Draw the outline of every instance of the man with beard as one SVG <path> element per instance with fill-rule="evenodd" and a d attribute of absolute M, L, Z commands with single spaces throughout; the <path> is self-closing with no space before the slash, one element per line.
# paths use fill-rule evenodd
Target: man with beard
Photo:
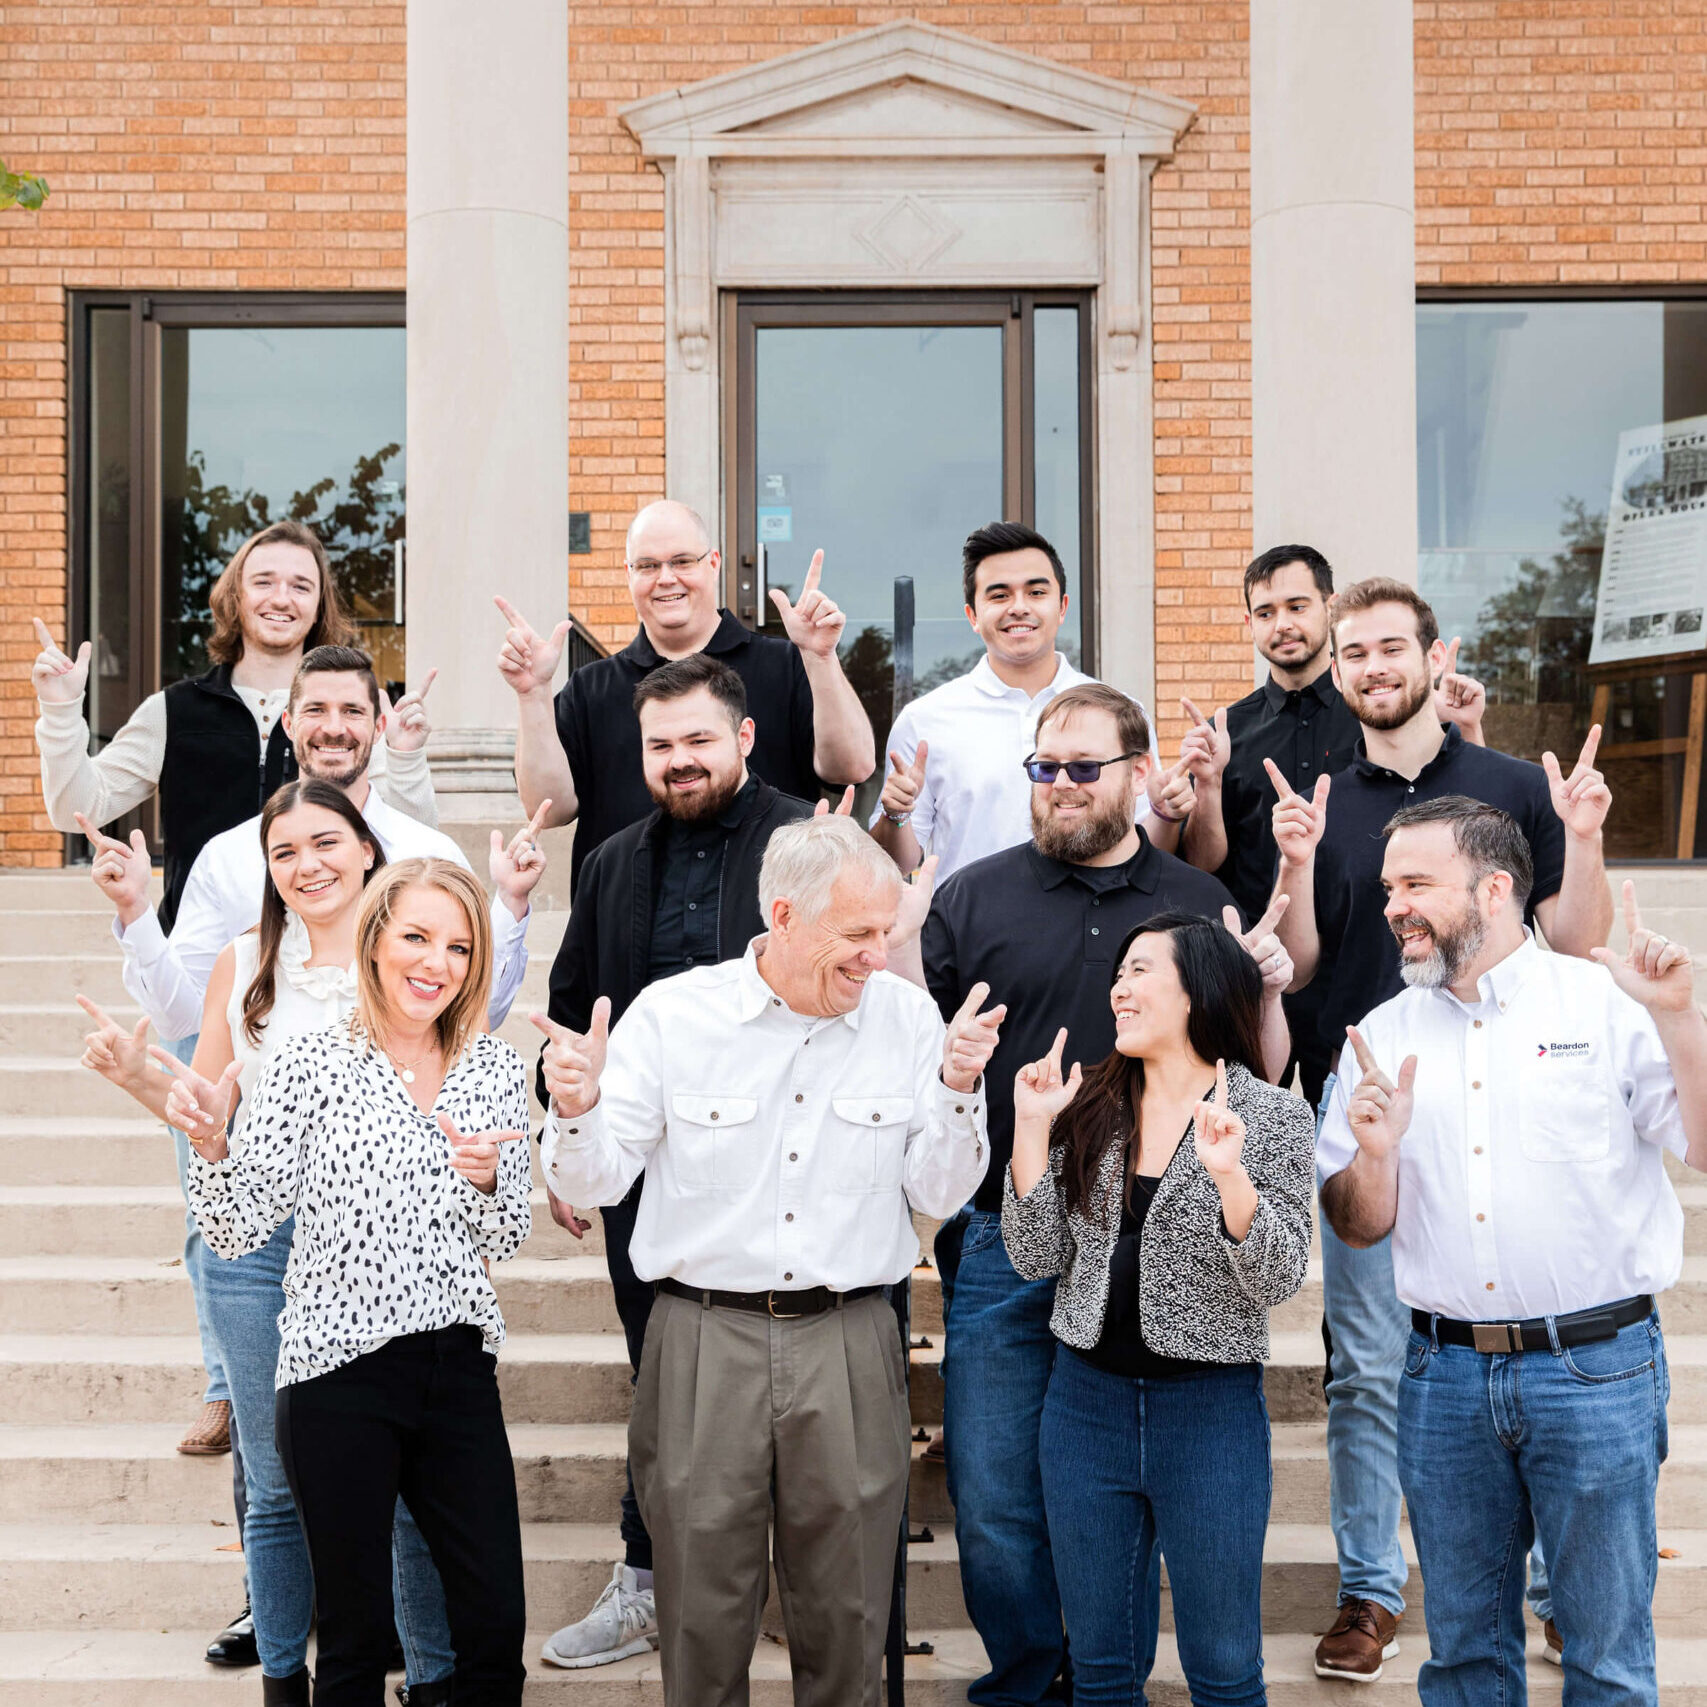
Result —
<path fill-rule="evenodd" d="M 1612 796 L 1592 762 L 1600 731 L 1591 730 L 1575 770 L 1566 778 L 1550 753 L 1541 766 L 1467 743 L 1456 728 L 1443 726 L 1432 698 L 1432 677 L 1446 662 L 1432 610 L 1412 587 L 1379 577 L 1354 584 L 1337 596 L 1330 610 L 1330 635 L 1339 690 L 1364 729 L 1356 759 L 1338 778 L 1319 777 L 1311 794 L 1295 793 L 1271 763 L 1268 772 L 1279 794 L 1272 821 L 1280 856 L 1278 891 L 1291 903 L 1277 928 L 1295 963 L 1297 986 L 1321 980 L 1321 1029 L 1328 1048 L 1338 1050 L 1348 1027 L 1401 987 L 1400 965 L 1383 919 L 1382 828 L 1397 809 L 1448 795 L 1463 795 L 1499 807 L 1514 819 L 1532 851 L 1535 881 L 1520 906 L 1558 952 L 1585 957 L 1605 942 L 1612 915 L 1600 837 Z M 1339 1611 L 1315 1654 L 1317 1674 L 1370 1682 L 1393 1655 L 1407 1571 L 1400 1544 L 1396 1403 L 1409 1320 L 1394 1291 L 1392 1254 L 1386 1242 L 1353 1249 L 1323 1227 L 1324 1305 L 1329 1338 L 1328 1425 L 1330 1509 L 1340 1560 Z"/>
<path fill-rule="evenodd" d="M 598 997 L 609 999 L 613 1024 L 648 985 L 690 969 L 739 958 L 764 928 L 757 887 L 764 850 L 775 828 L 813 815 L 813 807 L 762 782 L 746 768 L 756 735 L 741 679 L 729 666 L 703 651 L 662 665 L 643 678 L 633 692 L 647 792 L 657 805 L 651 815 L 601 842 L 583 866 L 567 930 L 550 975 L 549 1020 L 585 1035 Z M 600 1665 L 645 1651 L 658 1642 L 651 1541 L 639 1513 L 630 1473 L 621 1504 L 624 1559 L 589 1614 L 546 1640 L 541 1657 L 552 1665 L 576 1668 Z M 633 1369 L 638 1369 L 655 1290 L 635 1275 L 628 1251 L 644 1185 L 644 1173 L 620 1201 L 602 1209 L 606 1256 Z M 585 1229 L 571 1207 L 552 1199 L 554 1217 L 577 1236 Z M 539 1099 L 547 1101 L 541 1057 Z"/>
<path fill-rule="evenodd" d="M 1403 988 L 1348 1033 L 1359 1067 L 1337 1085 L 1317 1143 L 1324 1213 L 1348 1246 L 1387 1243 L 1409 1333 L 1399 1390 L 1399 1471 L 1424 1580 L 1430 1654 L 1416 1685 L 1425 1707 L 1522 1700 L 1525 1686 L 1522 1556 L 1533 1535 L 1549 1559 L 1567 1700 L 1658 1703 L 1651 1608 L 1656 1582 L 1655 1490 L 1666 1437 L 1666 1359 L 1654 1297 L 1680 1276 L 1684 1217 L 1665 1168 L 1664 1152 L 1707 1168 L 1707 1023 L 1694 1005 L 1689 950 L 1643 928 L 1631 883 L 1624 884 L 1628 953 L 1592 950 L 1599 963 L 1539 951 L 1523 923 L 1531 853 L 1512 815 L 1452 794 L 1400 810 L 1385 825 L 1386 924 L 1402 958 Z"/>
<path fill-rule="evenodd" d="M 1271 760 L 1292 789 L 1309 792 L 1322 774 L 1336 775 L 1351 764 L 1363 729 L 1335 686 L 1328 647 L 1328 606 L 1335 587 L 1328 559 L 1308 544 L 1271 547 L 1254 558 L 1244 573 L 1245 625 L 1269 672 L 1268 681 L 1209 720 L 1187 699 L 1181 703 L 1194 722 L 1180 749 L 1196 795 L 1184 828 L 1183 858 L 1220 877 L 1247 918 L 1263 912 L 1274 887 L 1278 855 L 1271 824 L 1273 789 L 1263 764 Z M 1319 1103 L 1333 1053 L 1321 1040 L 1317 1011 L 1323 983 L 1317 982 L 1287 999 L 1286 1009 L 1304 1093 L 1314 1106 Z M 1480 684 L 1451 670 L 1457 645 L 1454 641 L 1434 702 L 1442 724 L 1457 723 L 1466 740 L 1480 744 L 1484 693 Z"/>
<path fill-rule="evenodd" d="M 956 1013 L 976 986 L 986 983 L 1008 1010 L 988 1074 L 990 1166 L 971 1204 L 951 1223 L 961 1254 L 946 1318 L 944 1373 L 948 1472 L 966 1605 L 991 1667 L 968 1692 L 973 1703 L 1034 1703 L 1049 1699 L 1064 1658 L 1062 1618 L 1043 1507 L 1037 1431 L 1057 1345 L 1050 1328 L 1055 1281 L 1022 1281 L 1008 1260 L 1001 1234 L 1003 1180 L 1013 1146 L 1013 1084 L 1018 1068 L 1049 1053 L 1060 1026 L 1068 1029 L 1065 1061 L 1095 1062 L 1114 1048 L 1114 1021 L 1109 1002 L 1115 951 L 1129 931 L 1159 913 L 1181 910 L 1239 926 L 1239 913 L 1219 880 L 1154 847 L 1134 817 L 1151 765 L 1147 722 L 1136 704 L 1112 687 L 1094 683 L 1068 688 L 1043 709 L 1028 762 L 1032 840 L 966 865 L 943 885 L 924 927 L 923 952 L 926 983 L 944 1015 Z M 1268 916 L 1243 938 L 1264 973 L 1264 1062 L 1277 1078 L 1291 1052 L 1280 997 L 1292 973 Z"/>

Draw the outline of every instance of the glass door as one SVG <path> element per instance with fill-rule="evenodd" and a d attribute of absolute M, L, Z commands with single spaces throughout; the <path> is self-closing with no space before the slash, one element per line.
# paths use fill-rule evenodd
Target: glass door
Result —
<path fill-rule="evenodd" d="M 1060 646 L 1077 663 L 1088 658 L 1090 567 L 1088 300 L 1054 293 L 975 292 L 910 296 L 868 293 L 742 296 L 733 304 L 732 510 L 736 537 L 727 602 L 751 626 L 776 627 L 769 588 L 796 597 L 814 551 L 825 550 L 824 585 L 849 616 L 840 655 L 883 743 L 894 714 L 895 580 L 910 576 L 914 603 L 914 693 L 921 693 L 969 669 L 983 652 L 964 615 L 960 551 L 968 532 L 993 519 L 1015 519 L 1039 528 L 1061 552 L 1073 601 Z"/>

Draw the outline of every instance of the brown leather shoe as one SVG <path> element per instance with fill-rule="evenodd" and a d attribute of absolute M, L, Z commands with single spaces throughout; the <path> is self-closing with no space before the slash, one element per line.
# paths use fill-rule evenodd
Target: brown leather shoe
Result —
<path fill-rule="evenodd" d="M 1555 1622 L 1548 1619 L 1543 1625 L 1544 1645 L 1541 1655 L 1542 1659 L 1556 1666 L 1562 1666 L 1562 1638 Z"/>
<path fill-rule="evenodd" d="M 198 1419 L 177 1445 L 177 1452 L 187 1455 L 209 1456 L 229 1453 L 231 1449 L 230 1428 L 230 1402 L 221 1400 L 206 1402 Z"/>
<path fill-rule="evenodd" d="M 1317 1676 L 1369 1684 L 1381 1678 L 1384 1660 L 1395 1657 L 1400 1650 L 1396 1635 L 1399 1618 L 1374 1601 L 1352 1598 L 1341 1603 L 1333 1626 L 1322 1638 L 1315 1651 L 1314 1668 Z"/>

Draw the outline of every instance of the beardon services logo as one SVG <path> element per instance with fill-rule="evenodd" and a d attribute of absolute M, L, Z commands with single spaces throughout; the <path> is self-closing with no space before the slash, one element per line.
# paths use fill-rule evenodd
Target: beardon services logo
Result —
<path fill-rule="evenodd" d="M 1591 1052 L 1592 1046 L 1588 1041 L 1538 1044 L 1538 1058 L 1571 1059 L 1580 1059 L 1585 1057 Z"/>

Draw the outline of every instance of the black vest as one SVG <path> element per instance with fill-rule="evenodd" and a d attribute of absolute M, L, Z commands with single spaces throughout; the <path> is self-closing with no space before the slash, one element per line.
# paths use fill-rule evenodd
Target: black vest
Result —
<path fill-rule="evenodd" d="M 179 681 L 166 689 L 166 746 L 158 788 L 164 849 L 164 895 L 158 912 L 162 929 L 170 932 L 189 871 L 202 847 L 210 838 L 256 815 L 274 790 L 297 775 L 295 756 L 281 717 L 270 732 L 264 762 L 259 759 L 258 732 L 254 716 L 231 685 L 231 666 L 219 665 L 202 677 Z"/>

